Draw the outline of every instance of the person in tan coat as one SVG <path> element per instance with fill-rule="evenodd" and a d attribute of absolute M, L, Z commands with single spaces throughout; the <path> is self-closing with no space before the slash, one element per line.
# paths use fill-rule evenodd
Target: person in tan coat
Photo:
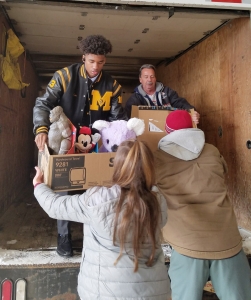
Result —
<path fill-rule="evenodd" d="M 173 247 L 170 263 L 169 274 L 171 280 L 172 300 L 201 300 L 204 287 L 209 277 L 220 300 L 251 300 L 251 276 L 248 261 L 242 249 L 242 239 L 239 232 L 234 212 L 228 196 L 224 178 L 227 169 L 226 162 L 215 146 L 205 143 L 204 132 L 197 128 L 193 128 L 191 118 L 188 112 L 184 110 L 176 110 L 168 115 L 166 119 L 166 130 L 168 134 L 159 141 L 158 150 L 154 153 L 157 182 L 158 187 L 166 199 L 168 210 L 168 220 L 163 230 L 164 240 Z"/>

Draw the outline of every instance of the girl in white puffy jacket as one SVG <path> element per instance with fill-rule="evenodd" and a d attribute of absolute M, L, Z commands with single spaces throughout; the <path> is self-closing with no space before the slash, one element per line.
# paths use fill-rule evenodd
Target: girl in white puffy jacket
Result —
<path fill-rule="evenodd" d="M 166 201 L 154 185 L 155 181 L 154 165 L 152 152 L 145 143 L 135 140 L 130 140 L 122 143 L 119 147 L 114 160 L 113 186 L 109 187 L 95 187 L 89 189 L 81 195 L 65 196 L 59 196 L 43 183 L 42 172 L 36 167 L 37 173 L 33 180 L 35 196 L 42 207 L 51 218 L 80 222 L 84 223 L 84 233 L 82 261 L 78 278 L 78 292 L 81 299 L 86 300 L 90 299 L 113 300 L 168 300 L 170 295 L 170 285 L 166 268 L 164 262 L 164 257 L 161 245 L 161 229 L 167 222 L 167 210 Z"/>

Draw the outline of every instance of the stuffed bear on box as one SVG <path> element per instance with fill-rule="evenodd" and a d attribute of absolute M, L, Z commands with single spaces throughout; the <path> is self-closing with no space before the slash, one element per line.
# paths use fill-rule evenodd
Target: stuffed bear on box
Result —
<path fill-rule="evenodd" d="M 144 132 L 145 126 L 144 121 L 140 119 L 136 118 L 132 118 L 127 121 L 123 120 L 118 120 L 111 122 L 100 120 L 94 122 L 92 127 L 100 131 L 102 142 L 103 144 L 99 150 L 99 152 L 116 152 L 119 145 L 123 141 L 131 139 L 135 139 Z"/>
<path fill-rule="evenodd" d="M 70 150 L 71 146 L 72 133 L 69 119 L 65 115 L 61 106 L 57 106 L 50 111 L 49 119 L 51 123 L 48 134 L 48 145 L 50 149 L 52 149 L 53 153 L 51 154 L 65 154 Z"/>

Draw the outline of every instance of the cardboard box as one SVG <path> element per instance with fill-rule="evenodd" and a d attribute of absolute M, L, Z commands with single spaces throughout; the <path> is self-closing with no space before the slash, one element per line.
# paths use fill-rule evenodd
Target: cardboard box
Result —
<path fill-rule="evenodd" d="M 94 186 L 110 185 L 113 173 L 113 161 L 116 153 L 98 153 L 98 143 L 95 147 L 93 153 L 79 154 L 75 154 L 76 129 L 72 123 L 70 122 L 72 132 L 71 147 L 67 154 L 63 155 L 52 155 L 47 145 L 46 144 L 43 152 L 39 152 L 38 157 L 38 166 L 43 171 L 44 177 L 44 182 L 55 192 L 79 190 L 84 190 Z"/>
<path fill-rule="evenodd" d="M 113 152 L 103 153 L 74 154 L 75 150 L 74 144 L 76 139 L 76 129 L 71 123 L 72 131 L 72 143 L 71 148 L 66 155 L 51 155 L 47 146 L 43 152 L 39 152 L 38 159 L 38 165 L 44 174 L 44 182 L 54 191 L 60 192 L 61 191 L 84 190 L 94 186 L 110 185 L 113 172 L 113 162 L 115 155 Z M 157 150 L 159 140 L 166 135 L 165 128 L 165 120 L 167 115 L 174 110 L 158 107 L 132 106 L 132 117 L 136 117 L 144 120 L 145 124 L 145 132 L 137 139 L 145 141 L 153 151 Z"/>
<path fill-rule="evenodd" d="M 54 191 L 60 191 L 83 190 L 95 186 L 109 185 L 111 182 L 113 171 L 113 161 L 116 154 L 112 152 L 106 153 L 97 153 L 77 154 L 55 155 L 50 155 L 47 144 L 43 152 L 39 152 L 38 161 L 38 165 L 44 174 L 44 182 Z"/>
<path fill-rule="evenodd" d="M 135 117 L 144 120 L 145 124 L 145 130 L 143 134 L 137 137 L 138 140 L 145 141 L 152 151 L 158 150 L 158 144 L 160 140 L 167 134 L 165 130 L 165 122 L 167 115 L 176 109 L 165 107 L 132 106 L 131 117 Z M 189 112 L 191 115 L 194 110 L 192 109 Z M 198 127 L 195 125 L 194 123 L 194 127 Z"/>

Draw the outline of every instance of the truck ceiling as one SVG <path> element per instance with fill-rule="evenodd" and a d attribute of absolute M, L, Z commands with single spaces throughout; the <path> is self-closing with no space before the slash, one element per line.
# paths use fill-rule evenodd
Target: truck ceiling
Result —
<path fill-rule="evenodd" d="M 251 0 L 231 0 L 227 2 L 244 2 L 242 3 L 220 3 L 211 4 L 217 0 L 193 1 L 130 1 L 77 1 L 22 1 L 0 0 L 1 11 L 6 17 L 10 26 L 16 33 L 31 59 L 42 84 L 46 84 L 55 71 L 76 62 L 81 62 L 81 54 L 78 48 L 78 41 L 92 34 L 101 34 L 110 40 L 113 46 L 113 52 L 107 57 L 107 62 L 104 69 L 121 83 L 135 86 L 138 82 L 138 68 L 145 63 L 150 63 L 157 65 L 164 63 L 168 64 L 209 36 L 234 18 L 249 17 L 250 13 L 247 8 L 251 9 Z"/>

